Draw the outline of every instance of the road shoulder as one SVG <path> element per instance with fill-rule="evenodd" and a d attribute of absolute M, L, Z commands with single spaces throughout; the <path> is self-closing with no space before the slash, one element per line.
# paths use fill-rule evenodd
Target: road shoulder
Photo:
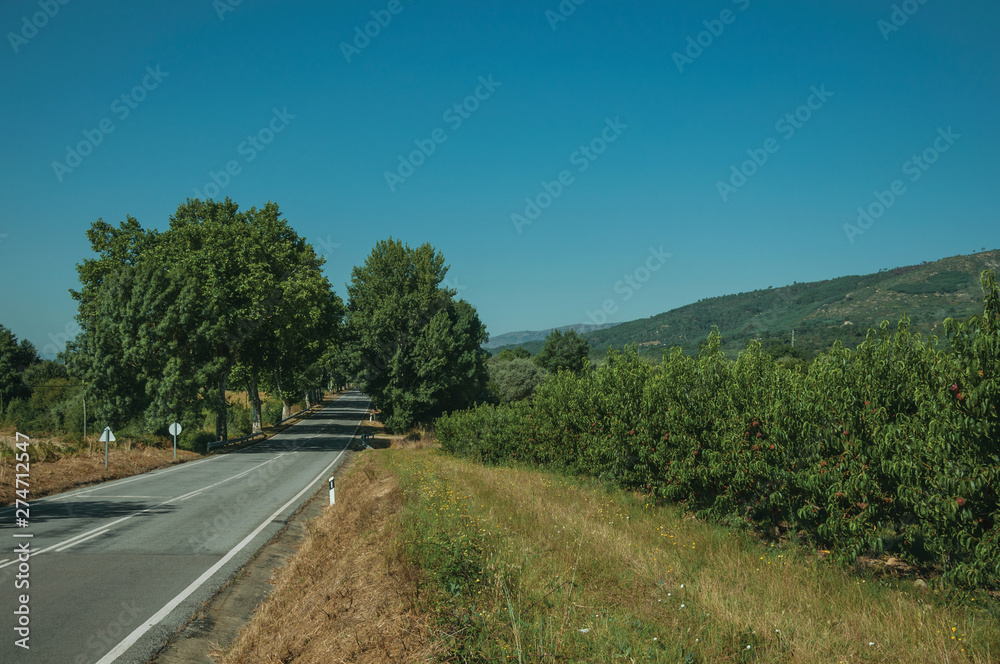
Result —
<path fill-rule="evenodd" d="M 273 590 L 272 580 L 281 568 L 285 567 L 298 550 L 299 545 L 308 533 L 309 523 L 323 512 L 328 505 L 328 490 L 321 486 L 287 521 L 284 527 L 269 541 L 205 604 L 187 622 L 164 646 L 149 664 L 216 664 L 210 653 L 218 652 L 230 644 L 249 621 L 256 607 L 266 600 Z M 339 479 L 355 463 L 357 452 L 349 452 L 344 461 L 335 471 L 334 476 Z"/>

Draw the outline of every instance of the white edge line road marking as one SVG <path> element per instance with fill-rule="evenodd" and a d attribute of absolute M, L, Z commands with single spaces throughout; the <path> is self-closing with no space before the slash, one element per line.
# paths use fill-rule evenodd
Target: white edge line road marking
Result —
<path fill-rule="evenodd" d="M 305 493 L 313 488 L 350 448 L 346 447 L 323 470 L 297 494 L 265 520 L 222 558 L 174 598 L 138 627 L 95 664 L 111 664 L 147 632 L 160 622 L 244 548 L 279 515 Z M 354 437 L 361 422 L 360 418 L 350 439 Z"/>
<path fill-rule="evenodd" d="M 66 550 L 83 542 L 96 537 L 103 534 L 107 533 L 109 529 L 101 530 L 81 539 L 78 539 L 69 544 L 63 546 L 60 548 L 54 550 L 57 552 L 61 552 Z"/>

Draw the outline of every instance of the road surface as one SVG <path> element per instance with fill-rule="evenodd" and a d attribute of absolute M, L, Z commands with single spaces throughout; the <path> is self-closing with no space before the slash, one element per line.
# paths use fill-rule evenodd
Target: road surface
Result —
<path fill-rule="evenodd" d="M 76 664 L 145 663 L 213 593 L 283 526 L 288 517 L 325 482 L 343 458 L 369 402 L 358 391 L 351 391 L 319 412 L 274 437 L 248 448 L 30 502 L 27 526 L 18 528 L 15 507 L 0 509 L 0 662 L 7 664 Z"/>

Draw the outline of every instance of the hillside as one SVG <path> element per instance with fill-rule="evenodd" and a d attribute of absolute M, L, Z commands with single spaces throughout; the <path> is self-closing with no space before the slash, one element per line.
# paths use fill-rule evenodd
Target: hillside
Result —
<path fill-rule="evenodd" d="M 493 336 L 482 347 L 489 349 L 499 348 L 505 346 L 517 346 L 532 342 L 541 342 L 555 329 L 564 332 L 572 329 L 579 334 L 610 328 L 616 325 L 616 323 L 600 324 L 576 324 L 543 330 L 531 331 L 515 331 Z"/>
<path fill-rule="evenodd" d="M 810 354 L 826 348 L 838 340 L 851 348 L 863 340 L 867 330 L 886 320 L 895 324 L 905 312 L 910 316 L 913 330 L 925 335 L 943 335 L 943 320 L 948 317 L 965 317 L 983 311 L 979 276 L 984 269 L 998 270 L 1000 266 L 1000 249 L 968 255 L 960 255 L 921 264 L 890 269 L 867 275 L 853 275 L 827 280 L 709 298 L 651 317 L 620 324 L 612 328 L 587 333 L 585 337 L 594 351 L 602 352 L 609 347 L 619 348 L 628 344 L 638 344 L 643 353 L 659 355 L 662 349 L 680 345 L 686 352 L 696 352 L 715 324 L 724 338 L 726 353 L 734 355 L 753 339 L 760 339 L 765 347 L 789 344 L 794 329 L 796 348 Z"/>

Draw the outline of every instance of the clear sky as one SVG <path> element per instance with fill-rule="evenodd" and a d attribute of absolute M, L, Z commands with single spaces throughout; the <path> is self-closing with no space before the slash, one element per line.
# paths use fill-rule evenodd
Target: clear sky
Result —
<path fill-rule="evenodd" d="M 91 255 L 84 232 L 98 217 L 116 224 L 128 215 L 161 230 L 186 197 L 231 197 L 244 208 L 275 200 L 293 227 L 328 257 L 326 271 L 338 294 L 377 241 L 392 236 L 414 245 L 430 241 L 451 264 L 450 284 L 475 306 L 492 334 L 599 320 L 618 322 L 646 317 L 705 297 L 859 273 L 998 247 L 997 176 L 1000 151 L 1000 4 L 992 0 L 847 0 L 829 3 L 749 0 L 603 2 L 588 0 L 270 2 L 263 0 L 179 0 L 167 3 L 65 0 L 6 0 L 0 7 L 0 112 L 5 130 L 0 155 L 0 322 L 48 354 L 73 330 L 75 265 Z"/>

